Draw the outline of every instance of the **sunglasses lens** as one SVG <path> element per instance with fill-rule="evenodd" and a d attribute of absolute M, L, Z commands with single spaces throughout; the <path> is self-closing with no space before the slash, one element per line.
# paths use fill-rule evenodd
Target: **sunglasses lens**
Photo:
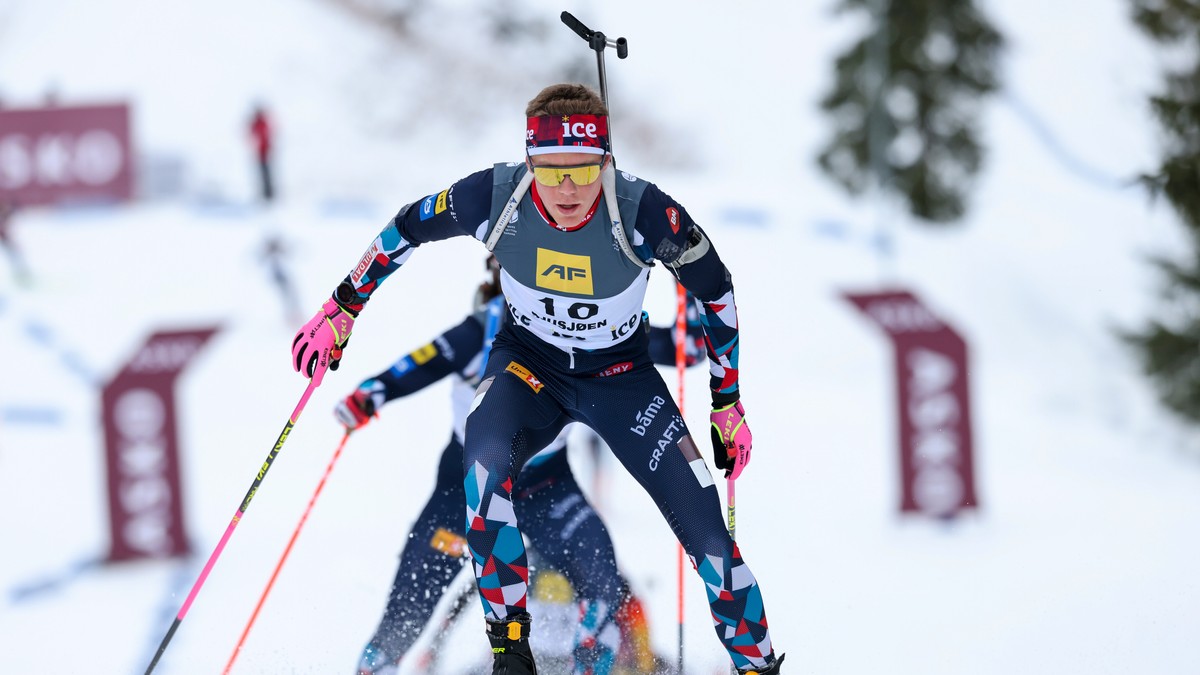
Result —
<path fill-rule="evenodd" d="M 569 177 L 575 185 L 588 185 L 595 182 L 600 177 L 600 164 L 589 164 L 580 166 L 564 167 L 538 166 L 533 167 L 534 178 L 541 184 L 553 187 L 561 184 L 563 180 Z"/>
<path fill-rule="evenodd" d="M 559 185 L 562 180 L 559 170 L 555 168 L 535 166 L 533 169 L 534 177 L 538 183 L 551 187 Z"/>
<path fill-rule="evenodd" d="M 593 183 L 599 178 L 600 172 L 600 164 L 593 164 L 570 170 L 571 179 L 578 185 L 587 185 Z"/>

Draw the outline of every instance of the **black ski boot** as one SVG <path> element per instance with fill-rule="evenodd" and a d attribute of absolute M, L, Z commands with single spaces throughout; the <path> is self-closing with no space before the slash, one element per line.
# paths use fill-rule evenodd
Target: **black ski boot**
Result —
<path fill-rule="evenodd" d="M 784 661 L 785 655 L 780 655 L 779 657 L 770 663 L 768 665 L 765 669 L 760 670 L 752 668 L 743 670 L 739 669 L 738 671 L 740 675 L 779 675 L 780 671 L 780 664 Z"/>
<path fill-rule="evenodd" d="M 522 613 L 501 621 L 487 620 L 487 632 L 493 654 L 493 675 L 537 675 L 538 673 L 529 644 L 531 617 L 528 613 Z"/>

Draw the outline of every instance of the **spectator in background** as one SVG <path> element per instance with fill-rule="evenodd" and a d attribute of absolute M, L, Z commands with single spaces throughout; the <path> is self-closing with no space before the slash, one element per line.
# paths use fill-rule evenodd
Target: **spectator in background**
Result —
<path fill-rule="evenodd" d="M 264 106 L 260 104 L 255 107 L 249 129 L 259 169 L 260 187 L 260 193 L 264 202 L 272 201 L 274 192 L 273 188 L 270 161 L 272 145 L 272 126 L 268 115 Z"/>
<path fill-rule="evenodd" d="M 17 211 L 17 203 L 10 198 L 0 197 L 0 246 L 9 260 L 13 271 L 15 282 L 19 285 L 27 285 L 32 277 L 21 253 L 11 235 L 11 229 L 12 215 Z"/>

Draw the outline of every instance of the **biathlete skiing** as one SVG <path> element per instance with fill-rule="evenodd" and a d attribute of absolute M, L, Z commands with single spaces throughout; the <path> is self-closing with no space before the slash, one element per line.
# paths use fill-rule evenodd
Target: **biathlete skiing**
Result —
<path fill-rule="evenodd" d="M 699 302 L 711 377 L 710 433 L 716 466 L 735 479 L 749 463 L 752 443 L 738 380 L 739 334 L 732 278 L 710 238 L 681 205 L 651 182 L 615 169 L 609 143 L 607 106 L 597 93 L 579 84 L 559 84 L 542 89 L 526 106 L 525 161 L 496 164 L 402 207 L 293 341 L 292 366 L 318 385 L 329 369 L 336 368 L 354 324 L 374 293 L 421 245 L 457 236 L 475 237 L 498 258 L 508 319 L 500 328 L 468 409 L 463 452 L 466 539 L 493 652 L 493 674 L 533 675 L 538 672 L 528 640 L 533 625 L 527 609 L 528 560 L 514 503 L 514 485 L 527 462 L 573 421 L 592 427 L 654 501 L 705 583 L 716 634 L 740 674 L 776 675 L 784 658 L 773 650 L 761 589 L 724 524 L 719 496 L 712 476 L 649 353 L 643 303 L 651 267 L 660 262 Z"/>

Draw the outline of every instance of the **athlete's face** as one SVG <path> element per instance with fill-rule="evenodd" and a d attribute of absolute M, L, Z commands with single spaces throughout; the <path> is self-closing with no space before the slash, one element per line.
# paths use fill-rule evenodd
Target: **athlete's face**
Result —
<path fill-rule="evenodd" d="M 539 183 L 537 189 L 545 207 L 557 224 L 565 228 L 570 228 L 579 224 L 583 219 L 601 191 L 601 180 L 596 180 L 588 185 L 578 185 L 568 175 L 558 186 L 549 186 Z M 531 157 L 528 161 L 534 166 L 555 166 L 566 167 L 597 163 L 600 159 L 597 155 L 585 153 L 553 153 Z M 606 165 L 610 158 L 606 154 L 602 160 Z"/>

